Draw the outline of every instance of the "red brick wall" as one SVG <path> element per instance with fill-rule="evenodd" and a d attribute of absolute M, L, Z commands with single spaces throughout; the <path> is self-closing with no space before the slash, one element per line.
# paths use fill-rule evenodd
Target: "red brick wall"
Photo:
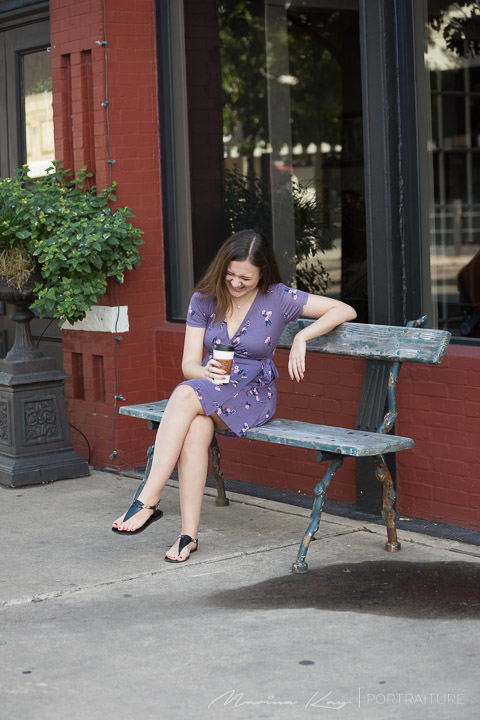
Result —
<path fill-rule="evenodd" d="M 406 365 L 402 368 L 400 381 L 398 434 L 415 438 L 415 448 L 398 454 L 398 509 L 403 514 L 439 521 L 480 530 L 480 349 L 461 345 L 451 345 L 440 367 Z"/>
<path fill-rule="evenodd" d="M 128 273 L 124 285 L 117 285 L 119 304 L 128 306 L 130 331 L 122 335 L 119 343 L 118 390 L 131 404 L 145 399 L 145 387 L 154 390 L 155 364 L 155 328 L 164 323 L 165 315 L 157 95 L 154 7 L 153 0 L 116 0 L 106 4 L 106 24 L 108 75 L 108 91 L 112 177 L 118 184 L 118 204 L 130 206 L 135 214 L 134 223 L 143 229 L 145 244 L 140 248 L 144 259 L 140 268 Z M 97 43 L 104 40 L 102 0 L 50 0 L 56 158 L 78 171 L 86 163 L 100 188 L 109 185 L 109 175 L 106 110 L 101 104 L 105 99 L 105 68 L 104 47 Z M 66 382 L 67 404 L 70 422 L 86 434 L 92 447 L 92 463 L 97 466 L 121 464 L 110 458 L 111 446 L 119 452 L 119 460 L 139 464 L 144 430 L 126 418 L 116 417 L 113 432 L 114 402 L 117 386 L 116 344 L 113 334 L 63 331 L 64 366 L 68 373 L 83 365 L 84 398 L 79 397 L 79 378 Z M 99 401 L 95 375 L 103 363 L 105 379 L 105 398 Z M 79 434 L 73 432 L 77 451 L 86 456 L 86 443 Z M 115 306 L 114 285 L 100 302 Z"/>

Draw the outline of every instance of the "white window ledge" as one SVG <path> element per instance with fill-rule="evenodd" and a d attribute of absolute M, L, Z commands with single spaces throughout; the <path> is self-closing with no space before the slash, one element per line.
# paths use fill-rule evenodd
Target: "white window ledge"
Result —
<path fill-rule="evenodd" d="M 62 330 L 88 331 L 99 332 L 122 333 L 129 331 L 128 306 L 93 306 L 86 316 L 84 320 L 76 322 L 72 324 L 65 322 L 62 326 Z"/>

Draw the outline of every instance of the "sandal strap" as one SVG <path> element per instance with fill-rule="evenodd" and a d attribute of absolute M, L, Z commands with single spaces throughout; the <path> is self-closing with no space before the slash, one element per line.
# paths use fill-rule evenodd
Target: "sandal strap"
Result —
<path fill-rule="evenodd" d="M 159 506 L 159 502 L 158 501 L 155 505 L 149 506 L 146 505 L 140 501 L 137 502 L 139 502 L 143 505 L 142 509 L 150 509 L 157 510 Z"/>
<path fill-rule="evenodd" d="M 196 545 L 198 549 L 198 539 L 195 539 L 190 536 L 186 534 L 183 534 L 179 536 L 178 556 L 179 555 L 180 555 L 182 551 L 188 544 L 192 543 L 192 542 L 196 544 Z"/>
<path fill-rule="evenodd" d="M 134 515 L 140 511 L 144 509 L 151 509 L 155 511 L 158 509 L 159 502 L 155 505 L 149 506 L 145 505 L 141 500 L 135 500 L 127 511 L 124 517 L 122 522 L 124 522 Z"/>

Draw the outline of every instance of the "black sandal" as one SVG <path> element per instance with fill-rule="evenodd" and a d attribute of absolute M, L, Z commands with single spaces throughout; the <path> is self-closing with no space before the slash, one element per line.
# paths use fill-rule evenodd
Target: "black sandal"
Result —
<path fill-rule="evenodd" d="M 196 547 L 190 551 L 189 556 L 183 560 L 174 559 L 169 557 L 165 556 L 165 561 L 172 563 L 179 563 L 186 562 L 189 558 L 191 553 L 195 552 L 198 548 L 198 539 L 195 539 L 185 534 L 179 535 L 179 544 L 177 554 L 180 555 L 183 549 L 190 543 L 196 543 Z"/>
<path fill-rule="evenodd" d="M 159 503 L 153 506 L 146 506 L 142 501 L 135 499 L 123 518 L 122 523 L 124 522 L 141 510 L 146 509 L 151 509 L 154 511 L 152 514 L 141 527 L 132 531 L 124 530 L 120 530 L 117 528 L 112 526 L 112 530 L 118 534 L 131 535 L 137 534 L 144 530 L 153 522 L 159 519 L 163 516 L 163 511 L 159 510 L 158 507 Z"/>

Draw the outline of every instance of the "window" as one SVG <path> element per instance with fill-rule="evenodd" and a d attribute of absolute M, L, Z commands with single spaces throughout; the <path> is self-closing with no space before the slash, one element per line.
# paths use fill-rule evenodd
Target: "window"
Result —
<path fill-rule="evenodd" d="M 51 164 L 55 154 L 54 145 L 51 66 L 50 53 L 44 50 L 21 55 L 23 75 L 22 94 L 25 135 L 25 162 L 29 165 L 31 177 L 37 177 L 44 174 L 46 170 Z"/>
<path fill-rule="evenodd" d="M 430 77 L 432 117 L 430 147 L 432 158 L 434 189 L 431 254 L 432 290 L 438 314 L 438 326 L 451 331 L 454 335 L 466 338 L 480 338 L 480 40 L 480 9 L 477 2 L 448 3 L 429 0 L 426 65 Z"/>
<path fill-rule="evenodd" d="M 170 97 L 170 107 L 163 120 L 164 169 L 168 245 L 171 318 L 183 317 L 194 282 L 200 277 L 222 241 L 234 231 L 255 226 L 272 240 L 284 280 L 314 292 L 325 292 L 353 304 L 360 320 L 368 320 L 361 82 L 358 1 L 305 0 L 294 3 L 259 0 L 212 0 L 200 3 L 190 0 L 180 3 L 170 0 L 160 4 L 162 27 L 168 19 L 169 35 L 162 29 L 163 107 Z"/>

